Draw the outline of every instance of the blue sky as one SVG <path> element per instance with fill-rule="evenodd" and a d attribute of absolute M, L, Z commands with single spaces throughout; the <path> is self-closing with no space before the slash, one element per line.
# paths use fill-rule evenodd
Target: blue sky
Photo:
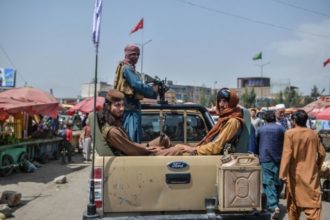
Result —
<path fill-rule="evenodd" d="M 140 43 L 153 40 L 144 46 L 144 56 L 143 69 L 145 73 L 169 79 L 178 84 L 217 87 L 236 87 L 238 77 L 260 76 L 259 61 L 253 61 L 252 57 L 259 51 L 263 51 L 263 62 L 269 64 L 264 66 L 263 75 L 270 78 L 273 83 L 289 83 L 300 88 L 302 94 L 309 94 L 314 84 L 321 90 L 325 88 L 327 94 L 330 87 L 330 65 L 323 67 L 322 63 L 330 56 L 330 1 L 324 0 L 211 0 L 103 0 L 103 9 L 99 53 L 99 80 L 108 82 L 112 84 L 117 63 L 124 57 L 123 48 L 129 43 Z M 56 97 L 75 97 L 80 94 L 80 84 L 91 81 L 94 75 L 95 49 L 91 41 L 93 0 L 0 0 L 0 68 L 17 67 L 17 86 L 23 86 L 26 81 L 28 85 L 48 91 L 52 88 Z M 130 30 L 143 16 L 144 20 L 144 29 L 129 35 Z M 137 67 L 140 71 L 140 62 Z"/>

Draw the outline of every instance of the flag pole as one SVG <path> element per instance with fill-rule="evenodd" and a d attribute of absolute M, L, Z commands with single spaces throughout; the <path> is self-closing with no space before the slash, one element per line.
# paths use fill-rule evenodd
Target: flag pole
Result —
<path fill-rule="evenodd" d="M 323 67 L 326 67 L 327 64 L 330 64 L 330 58 L 329 58 L 323 62 Z M 330 76 L 329 79 L 329 94 L 327 95 L 330 95 Z"/>
<path fill-rule="evenodd" d="M 102 7 L 102 0 L 95 0 L 95 5 L 93 17 L 93 40 L 95 47 L 95 60 L 94 83 L 94 95 L 93 118 L 93 135 L 92 142 L 93 146 L 92 153 L 92 161 L 90 181 L 89 194 L 89 202 L 87 205 L 87 212 L 84 212 L 83 216 L 83 220 L 92 219 L 97 219 L 101 216 L 96 212 L 95 195 L 94 170 L 96 142 L 96 125 L 97 121 L 96 114 L 96 109 L 97 89 L 97 85 L 98 77 L 97 79 L 98 67 L 98 51 L 99 45 L 100 27 Z"/>
<path fill-rule="evenodd" d="M 261 74 L 260 72 L 262 78 L 263 76 L 263 59 L 262 56 L 260 60 L 261 64 L 260 63 L 261 70 Z"/>
<path fill-rule="evenodd" d="M 93 115 L 93 136 L 92 141 L 93 145 L 92 156 L 91 179 L 90 184 L 90 188 L 89 203 L 87 207 L 87 215 L 89 218 L 95 218 L 99 217 L 99 215 L 96 211 L 95 196 L 95 192 L 94 171 L 95 155 L 96 141 L 96 125 L 97 121 L 96 114 L 96 109 L 97 89 L 97 85 L 98 77 L 97 79 L 98 71 L 98 48 L 99 44 L 98 41 L 95 45 L 95 61 L 94 82 L 94 94 Z"/>
<path fill-rule="evenodd" d="M 142 28 L 142 36 L 141 51 L 141 73 L 143 76 L 143 59 L 144 45 L 144 28 Z"/>
<path fill-rule="evenodd" d="M 94 82 L 94 91 L 93 122 L 93 135 L 92 142 L 93 146 L 92 151 L 92 161 L 90 179 L 89 200 L 89 202 L 87 206 L 87 213 L 84 213 L 83 219 L 86 220 L 92 219 L 96 219 L 100 217 L 96 210 L 95 197 L 95 191 L 94 172 L 95 154 L 96 142 L 95 138 L 96 132 L 96 124 L 97 120 L 96 115 L 96 108 L 97 88 L 97 84 L 98 78 L 97 80 L 98 64 L 98 43 L 96 43 L 95 46 L 95 61 Z"/>
<path fill-rule="evenodd" d="M 260 76 L 263 77 L 263 67 L 271 63 L 269 62 L 263 63 L 263 59 L 261 56 L 260 61 L 261 59 L 260 63 L 262 63 L 258 65 L 258 64 L 255 65 L 260 66 L 261 70 L 260 68 Z"/>
<path fill-rule="evenodd" d="M 329 79 L 329 87 L 328 96 L 330 96 L 330 76 Z M 326 63 L 324 63 L 324 68 L 326 65 Z"/>

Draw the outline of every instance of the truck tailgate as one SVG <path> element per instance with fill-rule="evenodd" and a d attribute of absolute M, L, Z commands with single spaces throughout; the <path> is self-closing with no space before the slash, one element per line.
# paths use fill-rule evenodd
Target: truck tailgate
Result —
<path fill-rule="evenodd" d="M 208 197 L 212 197 L 216 196 L 216 177 L 217 163 L 220 163 L 220 156 L 142 156 L 136 157 L 123 156 L 121 157 L 103 157 L 104 178 L 103 201 L 103 209 L 104 213 L 111 212 L 165 211 L 196 210 L 205 210 L 204 199 Z M 101 162 L 99 159 L 97 163 Z"/>

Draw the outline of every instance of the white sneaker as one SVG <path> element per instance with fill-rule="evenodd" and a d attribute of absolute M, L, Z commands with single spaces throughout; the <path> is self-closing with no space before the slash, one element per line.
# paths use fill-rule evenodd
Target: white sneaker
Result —
<path fill-rule="evenodd" d="M 280 216 L 280 210 L 277 206 L 272 214 L 272 219 L 278 219 Z"/>

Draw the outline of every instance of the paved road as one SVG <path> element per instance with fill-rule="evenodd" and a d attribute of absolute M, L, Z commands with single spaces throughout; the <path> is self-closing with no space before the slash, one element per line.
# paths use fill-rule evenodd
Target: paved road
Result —
<path fill-rule="evenodd" d="M 12 220 L 53 220 L 66 219 L 70 220 L 81 219 L 83 210 L 85 210 L 88 199 L 88 177 L 90 170 L 90 163 L 84 163 L 80 155 L 73 156 L 74 163 L 66 165 L 61 165 L 59 161 L 50 161 L 49 163 L 45 164 L 34 173 L 15 173 L 8 177 L 0 177 L 0 191 L 7 190 L 14 190 L 22 193 L 22 203 L 13 213 Z M 68 180 L 67 184 L 58 185 L 53 182 L 54 178 L 61 175 L 66 175 Z"/>
<path fill-rule="evenodd" d="M 90 169 L 90 163 L 83 162 L 80 155 L 77 155 L 73 157 L 74 163 L 66 165 L 61 165 L 59 161 L 52 161 L 44 165 L 34 173 L 15 173 L 8 177 L 0 177 L 0 191 L 7 190 L 14 190 L 22 193 L 22 203 L 13 213 L 12 220 L 56 220 L 60 219 L 81 220 L 83 211 L 86 210 L 86 205 L 88 201 L 88 187 L 87 182 Z M 326 220 L 330 219 L 330 202 L 323 202 L 322 220 Z M 66 175 L 68 179 L 68 183 L 61 185 L 56 185 L 53 181 L 54 178 L 61 175 Z M 281 200 L 283 214 L 280 219 L 288 220 L 285 209 L 286 200 Z M 330 160 L 330 153 L 327 153 L 327 159 Z M 303 214 L 300 219 L 305 220 L 305 218 Z"/>

